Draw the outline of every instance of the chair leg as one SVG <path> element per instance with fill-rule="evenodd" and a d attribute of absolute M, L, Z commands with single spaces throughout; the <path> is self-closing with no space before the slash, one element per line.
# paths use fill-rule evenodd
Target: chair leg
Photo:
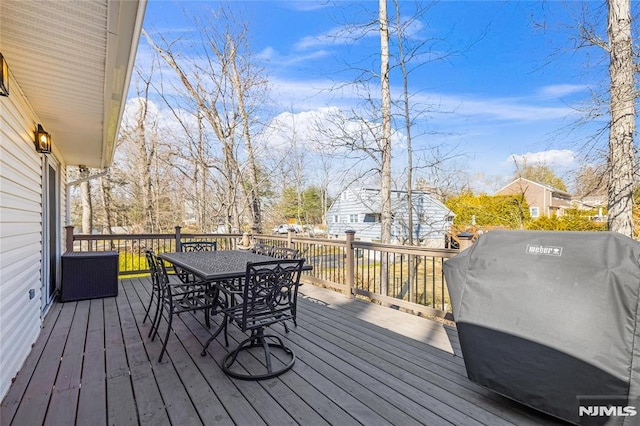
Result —
<path fill-rule="evenodd" d="M 210 322 L 210 308 L 206 308 L 204 309 L 205 323 L 206 327 L 209 328 L 211 327 Z"/>
<path fill-rule="evenodd" d="M 159 362 L 161 362 L 164 354 L 166 350 L 166 348 L 171 331 L 173 315 L 173 308 L 171 304 L 167 321 L 168 321 L 167 329 L 164 340 L 163 339 L 163 344 L 160 355 L 158 361 Z M 157 334 L 157 330 L 156 328 L 156 332 Z"/>
<path fill-rule="evenodd" d="M 265 337 L 257 337 L 258 342 L 262 344 L 265 360 L 268 373 L 272 373 L 273 369 L 271 359 L 271 355 L 269 345 Z"/>
<path fill-rule="evenodd" d="M 162 317 L 161 312 L 163 308 L 164 304 L 164 298 L 162 294 L 158 291 L 157 295 L 157 299 L 156 308 L 153 321 L 152 326 L 149 332 L 148 337 L 150 337 L 152 342 L 155 339 L 161 318 Z"/>
<path fill-rule="evenodd" d="M 146 322 L 147 318 L 151 318 L 149 314 L 154 300 L 156 294 L 156 290 L 154 289 L 152 289 L 152 290 L 149 302 L 145 310 L 145 315 L 143 321 L 143 323 Z"/>

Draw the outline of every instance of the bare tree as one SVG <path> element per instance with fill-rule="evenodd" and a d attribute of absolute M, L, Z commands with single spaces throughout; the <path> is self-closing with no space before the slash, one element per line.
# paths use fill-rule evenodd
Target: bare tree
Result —
<path fill-rule="evenodd" d="M 398 46 L 399 64 L 402 75 L 403 85 L 403 108 L 407 145 L 407 188 L 408 242 L 409 245 L 413 245 L 414 222 L 413 195 L 413 160 L 412 131 L 409 96 L 409 78 L 404 46 L 404 28 L 401 21 L 400 6 L 399 0 L 394 0 L 396 13 L 396 34 Z M 408 270 L 412 271 L 411 264 Z M 408 281 L 411 282 L 411 277 Z"/>
<path fill-rule="evenodd" d="M 138 187 L 140 191 L 141 204 L 144 227 L 145 232 L 155 232 L 157 223 L 155 215 L 153 191 L 153 182 L 151 170 L 157 150 L 157 141 L 153 134 L 156 123 L 153 117 L 148 116 L 148 98 L 150 83 L 147 79 L 143 84 L 142 92 L 144 95 L 141 100 L 135 122 L 135 126 L 132 130 L 132 136 L 137 148 L 137 154 L 135 166 L 135 175 L 138 180 Z M 150 125 L 153 129 L 148 129 L 146 125 Z"/>
<path fill-rule="evenodd" d="M 191 57 L 185 59 L 180 48 L 180 39 L 168 42 L 164 37 L 160 36 L 163 46 L 159 46 L 147 33 L 143 33 L 151 45 L 178 76 L 183 88 L 212 129 L 220 144 L 222 155 L 219 170 L 225 181 L 224 192 L 225 219 L 227 230 L 241 228 L 240 211 L 245 206 L 251 213 L 251 222 L 254 229 L 261 229 L 261 210 L 258 186 L 258 167 L 252 144 L 252 133 L 253 117 L 260 104 L 260 97 L 266 84 L 266 79 L 262 77 L 263 70 L 252 63 L 248 43 L 247 27 L 244 22 L 237 25 L 228 12 L 221 10 L 219 17 L 213 22 L 194 16 L 193 21 L 201 38 L 202 57 Z M 237 153 L 241 140 L 246 154 L 247 174 L 243 172 Z M 239 197 L 238 190 L 243 191 L 245 196 Z"/>
<path fill-rule="evenodd" d="M 608 227 L 610 231 L 618 232 L 628 236 L 633 236 L 633 192 L 635 184 L 636 165 L 634 156 L 635 110 L 636 95 L 635 82 L 636 65 L 633 60 L 639 56 L 633 49 L 631 5 L 630 0 L 610 0 L 606 2 L 596 3 L 596 8 L 591 7 L 591 2 L 581 2 L 582 12 L 577 24 L 577 40 L 574 47 L 579 48 L 596 46 L 606 53 L 602 59 L 609 61 L 609 70 L 608 93 L 593 91 L 588 107 L 584 111 L 584 117 L 577 125 L 588 123 L 594 119 L 609 115 L 608 125 L 595 130 L 590 138 L 580 149 L 590 156 L 595 155 L 599 161 L 601 153 L 598 144 L 608 134 L 608 144 L 606 148 L 607 167 L 606 174 L 608 206 Z M 606 37 L 600 35 L 598 30 L 603 19 L 599 19 L 606 9 L 607 16 Z"/>
<path fill-rule="evenodd" d="M 433 3 L 426 5 L 420 3 L 416 5 L 417 9 L 406 19 L 401 12 L 401 0 L 394 0 L 395 8 L 395 15 L 396 55 L 394 68 L 399 69 L 402 79 L 402 92 L 400 98 L 397 102 L 399 106 L 399 114 L 405 135 L 407 150 L 406 187 L 407 192 L 408 236 L 408 244 L 413 245 L 414 204 L 413 200 L 414 178 L 415 166 L 420 162 L 414 162 L 413 137 L 414 119 L 425 115 L 425 111 L 411 101 L 412 95 L 410 88 L 410 74 L 429 62 L 442 60 L 454 53 L 446 49 L 433 49 L 433 45 L 443 40 L 422 36 L 417 43 L 410 43 L 411 35 L 411 29 L 417 21 L 423 18 Z M 430 146 L 434 159 L 421 166 L 423 168 L 432 168 L 442 164 L 446 159 L 435 154 L 439 152 L 439 146 Z M 428 50 L 430 59 L 426 62 L 422 57 Z"/>
<path fill-rule="evenodd" d="M 381 148 L 381 243 L 391 243 L 391 237 L 392 214 L 391 209 L 391 96 L 389 82 L 389 30 L 387 14 L 387 0 L 379 0 L 380 47 L 381 69 L 380 73 L 381 91 L 381 117 L 382 121 Z"/>
<path fill-rule="evenodd" d="M 162 171 L 158 169 L 159 155 L 159 140 L 161 132 L 158 127 L 158 118 L 155 109 L 149 99 L 149 94 L 151 77 L 144 77 L 139 73 L 136 83 L 137 91 L 139 96 L 128 106 L 129 116 L 124 122 L 121 128 L 118 142 L 123 158 L 120 168 L 125 173 L 134 177 L 129 195 L 130 217 L 132 224 L 139 225 L 144 232 L 158 232 L 161 228 L 159 220 L 161 209 L 159 202 L 162 190 L 166 192 L 168 188 L 159 188 L 165 183 L 160 181 Z"/>
<path fill-rule="evenodd" d="M 608 188 L 608 224 L 610 230 L 632 237 L 634 228 L 632 211 L 633 203 L 634 175 L 634 145 L 633 138 L 635 131 L 635 84 L 633 48 L 633 42 L 631 34 L 632 23 L 630 9 L 630 0 L 608 0 L 608 27 L 610 66 L 609 64 L 610 82 L 610 120 L 608 170 L 609 181 Z"/>

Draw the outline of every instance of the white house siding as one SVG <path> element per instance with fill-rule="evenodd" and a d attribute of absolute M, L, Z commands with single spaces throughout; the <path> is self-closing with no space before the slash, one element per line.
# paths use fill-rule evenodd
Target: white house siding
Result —
<path fill-rule="evenodd" d="M 375 189 L 362 189 L 360 190 L 348 190 L 344 192 L 336 199 L 327 212 L 327 231 L 329 235 L 343 236 L 346 230 L 354 230 L 357 238 L 364 240 L 379 240 L 381 235 L 381 224 L 377 222 L 365 222 L 366 214 L 377 215 L 381 214 L 379 191 Z M 414 202 L 414 209 L 413 213 L 414 225 L 414 235 L 423 240 L 429 240 L 428 245 L 433 246 L 438 244 L 443 245 L 445 233 L 449 231 L 451 223 L 446 220 L 447 216 L 452 214 L 448 208 L 427 193 L 417 192 L 413 194 Z M 394 216 L 394 220 L 392 224 L 392 237 L 399 241 L 407 238 L 408 213 L 406 203 L 406 192 L 400 191 L 392 191 L 392 209 Z M 352 216 L 358 217 L 356 223 L 351 220 Z"/>
<path fill-rule="evenodd" d="M 42 156 L 35 151 L 33 141 L 37 118 L 29 104 L 22 94 L 15 80 L 10 80 L 10 97 L 0 97 L 0 399 L 6 394 L 12 379 L 21 367 L 39 333 L 42 320 L 41 303 L 41 277 L 43 244 L 42 237 Z M 29 290 L 35 291 L 35 297 L 29 298 Z M 65 191 L 59 191 L 62 203 Z"/>
<path fill-rule="evenodd" d="M 374 211 L 373 208 L 366 206 L 356 192 L 348 190 L 340 195 L 334 202 L 327 213 L 327 231 L 329 235 L 344 236 L 345 230 L 354 230 L 358 238 L 364 240 L 375 240 L 380 239 L 381 230 L 381 226 L 379 222 L 364 222 L 364 217 L 366 213 L 375 214 L 381 211 Z M 357 222 L 350 222 L 351 215 L 357 215 Z"/>

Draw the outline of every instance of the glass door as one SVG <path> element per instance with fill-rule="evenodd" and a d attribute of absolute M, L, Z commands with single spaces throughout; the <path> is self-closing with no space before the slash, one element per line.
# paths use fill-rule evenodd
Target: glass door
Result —
<path fill-rule="evenodd" d="M 59 168 L 58 163 L 52 155 L 45 155 L 43 167 L 43 193 L 42 191 L 43 202 L 42 218 L 43 226 L 42 293 L 42 310 L 43 314 L 48 310 L 55 295 L 59 279 L 60 245 L 60 231 Z"/>

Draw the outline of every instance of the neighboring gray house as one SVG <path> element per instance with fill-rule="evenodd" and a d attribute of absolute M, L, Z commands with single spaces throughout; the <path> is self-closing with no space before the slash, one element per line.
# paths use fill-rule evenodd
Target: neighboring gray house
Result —
<path fill-rule="evenodd" d="M 342 192 L 333 203 L 326 213 L 327 235 L 338 237 L 344 236 L 345 231 L 350 229 L 356 231 L 356 238 L 363 240 L 375 241 L 381 239 L 381 213 L 380 190 L 369 188 L 356 189 L 348 189 Z M 454 215 L 445 205 L 433 197 L 429 192 L 421 191 L 413 191 L 413 237 L 422 244 L 434 247 L 440 247 L 444 245 L 445 235 L 450 231 Z M 409 235 L 408 222 L 407 191 L 391 190 L 392 213 L 393 217 L 391 234 L 394 242 L 403 242 L 407 240 Z"/>

